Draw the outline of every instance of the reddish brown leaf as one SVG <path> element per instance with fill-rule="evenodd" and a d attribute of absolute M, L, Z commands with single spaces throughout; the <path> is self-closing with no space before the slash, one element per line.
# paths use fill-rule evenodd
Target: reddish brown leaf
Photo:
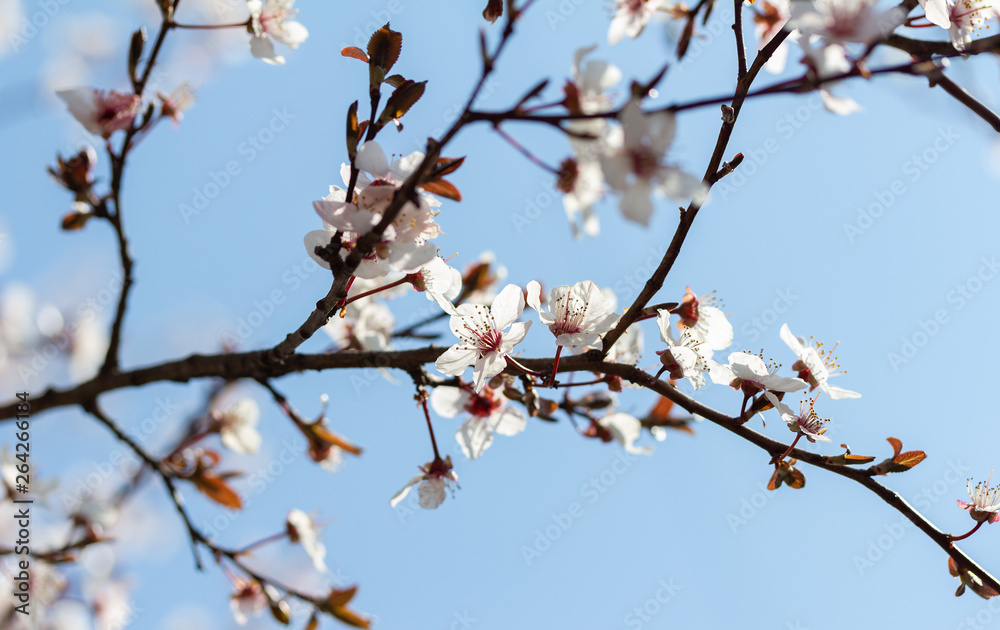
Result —
<path fill-rule="evenodd" d="M 74 212 L 76 211 L 67 214 L 62 218 L 61 225 L 62 230 L 71 231 L 82 229 L 86 223 L 95 214 L 87 212 Z"/>
<path fill-rule="evenodd" d="M 316 630 L 318 627 L 319 621 L 316 613 L 314 612 L 311 616 L 304 630 Z"/>
<path fill-rule="evenodd" d="M 354 101 L 349 108 L 347 117 L 346 130 L 346 137 L 347 153 L 352 165 L 355 158 L 360 137 L 360 129 L 357 116 L 358 106 L 358 101 Z"/>
<path fill-rule="evenodd" d="M 398 32 L 392 31 L 388 23 L 373 34 L 368 43 L 368 55 L 370 64 L 381 69 L 383 74 L 387 73 L 397 61 L 401 51 L 402 35 Z"/>
<path fill-rule="evenodd" d="M 669 416 L 671 411 L 674 406 L 674 402 L 665 397 L 661 396 L 660 397 L 649 414 L 650 420 L 661 421 L 666 420 Z"/>
<path fill-rule="evenodd" d="M 366 63 L 369 63 L 368 55 L 358 47 L 350 46 L 342 49 L 341 54 L 345 57 L 354 58 Z"/>
<path fill-rule="evenodd" d="M 376 123 L 376 129 L 380 129 L 390 121 L 400 119 L 423 95 L 427 82 L 408 81 L 396 88 L 387 100 L 385 107 Z"/>
<path fill-rule="evenodd" d="M 461 194 L 455 186 L 446 180 L 439 180 L 437 181 L 429 182 L 421 185 L 420 187 L 427 192 L 433 194 L 458 202 L 462 199 Z"/>
<path fill-rule="evenodd" d="M 200 474 L 191 477 L 190 481 L 195 484 L 197 489 L 215 502 L 227 507 L 238 510 L 242 508 L 242 503 L 240 498 L 236 492 L 227 484 L 223 478 L 209 471 L 201 471 Z"/>
<path fill-rule="evenodd" d="M 400 74 L 396 74 L 385 78 L 383 82 L 395 88 L 397 88 L 408 80 Z"/>
<path fill-rule="evenodd" d="M 492 24 L 503 14 L 504 6 L 503 0 L 488 0 L 486 8 L 483 11 L 483 17 Z"/>
<path fill-rule="evenodd" d="M 904 453 L 898 454 L 893 458 L 893 462 L 905 469 L 909 469 L 915 466 L 921 462 L 926 458 L 926 454 L 922 451 L 916 450 L 918 451 L 909 451 Z"/>
<path fill-rule="evenodd" d="M 894 453 L 894 457 L 899 455 L 901 451 L 902 447 L 902 442 L 898 439 L 894 437 L 888 437 L 887 441 L 892 445 Z"/>
<path fill-rule="evenodd" d="M 362 454 L 362 449 L 352 444 L 328 429 L 319 422 L 308 427 L 315 437 L 328 443 L 338 447 L 354 455 L 358 456 Z"/>
<path fill-rule="evenodd" d="M 439 158 L 428 175 L 428 181 L 437 180 L 456 171 L 464 162 L 465 158 Z"/>
<path fill-rule="evenodd" d="M 948 561 L 948 569 L 950 574 L 954 577 L 959 577 L 959 570 L 956 562 L 953 558 L 949 556 Z"/>

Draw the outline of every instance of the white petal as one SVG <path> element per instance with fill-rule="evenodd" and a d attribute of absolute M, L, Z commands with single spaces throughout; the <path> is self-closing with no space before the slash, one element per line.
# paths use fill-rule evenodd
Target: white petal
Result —
<path fill-rule="evenodd" d="M 377 142 L 373 141 L 366 142 L 358 149 L 355 161 L 355 165 L 358 169 L 366 171 L 377 177 L 385 176 L 389 171 L 389 163 L 383 150 Z"/>
<path fill-rule="evenodd" d="M 418 486 L 419 505 L 426 509 L 435 509 L 442 504 L 446 496 L 446 483 L 444 479 L 438 478 L 432 478 L 425 481 Z"/>
<path fill-rule="evenodd" d="M 406 485 L 397 492 L 390 500 L 390 506 L 394 507 L 406 497 L 413 485 L 419 483 L 424 479 L 424 475 L 420 474 L 415 476 L 408 481 Z"/>
<path fill-rule="evenodd" d="M 457 376 L 462 374 L 468 366 L 473 365 L 476 361 L 479 355 L 477 350 L 468 348 L 462 344 L 456 344 L 440 355 L 435 362 L 435 367 L 444 374 L 452 376 Z"/>
<path fill-rule="evenodd" d="M 492 431 L 483 418 L 476 417 L 472 417 L 462 424 L 456 434 L 456 438 L 465 456 L 470 459 L 477 459 L 492 444 L 494 439 Z"/>
<path fill-rule="evenodd" d="M 516 435 L 524 431 L 527 425 L 527 419 L 524 414 L 520 409 L 510 406 L 506 406 L 495 412 L 490 421 L 493 422 L 493 430 L 497 433 L 504 436 L 511 436 Z"/>
<path fill-rule="evenodd" d="M 498 329 L 502 330 L 521 316 L 524 306 L 524 296 L 520 287 L 513 284 L 508 284 L 495 298 L 490 311 Z"/>
<path fill-rule="evenodd" d="M 465 404 L 470 399 L 470 395 L 462 389 L 457 387 L 435 387 L 431 394 L 429 402 L 434 411 L 440 416 L 446 418 L 452 418 L 464 411 Z"/>

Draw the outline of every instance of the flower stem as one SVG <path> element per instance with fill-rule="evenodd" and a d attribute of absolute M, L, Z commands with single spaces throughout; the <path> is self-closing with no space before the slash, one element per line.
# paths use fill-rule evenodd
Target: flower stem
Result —
<path fill-rule="evenodd" d="M 555 387 L 556 383 L 556 375 L 563 346 L 557 346 L 557 350 L 554 359 L 552 370 L 550 375 L 547 380 L 545 384 L 546 387 Z"/>
<path fill-rule="evenodd" d="M 251 20 L 249 19 L 243 22 L 213 25 L 194 25 L 182 24 L 175 22 L 170 22 L 170 27 L 175 28 L 197 30 L 210 30 L 232 28 L 237 28 L 241 27 L 246 28 L 251 26 Z"/>
<path fill-rule="evenodd" d="M 785 451 L 778 457 L 772 458 L 770 463 L 775 464 L 783 460 L 791 453 L 803 434 L 801 433 L 797 433 L 793 441 Z"/>
<path fill-rule="evenodd" d="M 428 407 L 428 397 L 425 390 L 421 389 L 420 394 L 420 401 L 424 412 L 432 446 L 434 455 L 434 461 L 436 462 L 441 460 L 437 445 Z"/>
<path fill-rule="evenodd" d="M 986 521 L 984 520 L 982 521 L 978 521 L 977 523 L 970 531 L 963 535 L 959 536 L 948 536 L 951 543 L 956 542 L 964 539 L 969 537 L 979 529 Z"/>
<path fill-rule="evenodd" d="M 403 277 L 398 280 L 383 286 L 362 293 L 344 300 L 339 306 L 341 308 L 346 306 L 365 297 L 393 288 L 402 284 L 408 283 L 407 277 Z"/>

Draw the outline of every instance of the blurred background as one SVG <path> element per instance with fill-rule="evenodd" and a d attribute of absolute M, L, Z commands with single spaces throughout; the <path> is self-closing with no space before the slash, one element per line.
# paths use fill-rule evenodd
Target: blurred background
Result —
<path fill-rule="evenodd" d="M 479 461 L 466 461 L 452 436 L 463 418 L 434 419 L 439 444 L 454 460 L 461 487 L 434 512 L 409 499 L 392 509 L 388 499 L 432 457 L 424 421 L 406 374 L 368 371 L 291 375 L 275 382 L 306 417 L 318 415 L 322 393 L 330 396 L 330 426 L 366 450 L 333 475 L 305 458 L 298 432 L 260 387 L 248 382 L 239 392 L 260 402 L 263 446 L 253 457 L 222 451 L 246 508 L 234 514 L 183 488 L 195 522 L 232 548 L 280 531 L 291 507 L 319 514 L 330 571 L 319 575 L 301 548 L 282 541 L 259 549 L 251 563 L 307 591 L 359 583 L 353 605 L 385 628 L 710 628 L 967 627 L 999 625 L 1000 607 L 969 593 L 956 600 L 945 554 L 877 498 L 841 478 L 806 467 L 806 488 L 764 490 L 771 471 L 766 454 L 707 422 L 666 436 L 650 456 L 627 456 L 617 444 L 580 439 L 571 423 L 530 421 L 524 434 L 498 440 Z M 658 300 L 716 291 L 737 334 L 733 350 L 759 351 L 789 368 L 795 358 L 777 336 L 781 325 L 833 345 L 847 374 L 833 383 L 863 393 L 861 400 L 819 401 L 834 443 L 806 446 L 832 456 L 843 441 L 857 454 L 888 457 L 890 435 L 929 455 L 915 470 L 883 479 L 944 531 L 963 534 L 974 523 L 954 502 L 967 499 L 966 478 L 984 480 L 998 464 L 995 439 L 998 375 L 987 359 L 1000 349 L 999 217 L 996 211 L 1000 145 L 990 127 L 918 76 L 883 76 L 839 84 L 834 92 L 854 98 L 864 110 L 844 118 L 825 112 L 816 94 L 750 99 L 741 114 L 726 156 L 744 152 L 743 166 L 713 189 Z M 399 133 L 389 128 L 378 137 L 387 154 L 407 155 L 451 125 L 480 73 L 479 30 L 495 42 L 502 25 L 483 22 L 481 1 L 428 2 L 297 3 L 310 37 L 278 68 L 253 59 L 241 30 L 172 32 L 148 93 L 191 84 L 199 100 L 176 129 L 160 124 L 130 156 L 122 203 L 137 274 L 122 343 L 123 366 L 132 368 L 219 350 L 236 333 L 242 350 L 271 347 L 299 325 L 329 288 L 329 276 L 308 262 L 301 237 L 321 225 L 310 204 L 341 181 L 346 108 L 368 89 L 365 65 L 339 55 L 388 21 L 404 38 L 396 71 L 428 86 Z M 6 330 L 3 399 L 89 378 L 86 348 L 77 363 L 14 354 L 11 339 L 38 338 L 91 308 L 102 331 L 112 319 L 120 279 L 113 233 L 95 221 L 76 233 L 59 230 L 71 200 L 44 168 L 94 142 L 99 180 L 109 181 L 106 154 L 53 93 L 70 88 L 128 89 L 125 59 L 131 32 L 142 24 L 154 35 L 160 20 L 153 1 L 0 0 L 0 146 L 4 147 L 0 209 L 0 311 Z M 511 283 L 557 285 L 592 279 L 629 305 L 664 252 L 678 220 L 675 202 L 661 199 L 649 228 L 624 221 L 612 194 L 599 207 L 601 236 L 574 240 L 553 180 L 483 124 L 466 128 L 443 153 L 469 158 L 452 178 L 464 197 L 441 207 L 439 248 L 461 269 L 491 250 Z M 58 628 L 89 628 L 85 611 L 96 590 L 115 590 L 131 612 L 129 627 L 165 630 L 236 627 L 228 603 L 233 585 L 214 565 L 196 573 L 185 533 L 161 485 L 151 480 L 108 523 L 114 544 L 92 546 L 68 572 L 72 596 L 48 612 Z M 558 100 L 577 48 L 598 44 L 592 57 L 618 64 L 626 78 L 612 90 L 623 103 L 631 78 L 646 81 L 673 58 L 680 24 L 654 20 L 640 38 L 608 46 L 611 3 L 595 0 L 537 1 L 526 14 L 476 107 L 507 109 L 542 78 L 552 79 L 544 99 Z M 131 470 L 118 463 L 125 450 L 106 429 L 73 408 L 34 417 L 31 459 L 35 475 L 61 483 L 32 524 L 38 547 L 64 539 L 67 496 L 111 497 Z M 163 455 L 203 404 L 210 382 L 152 385 L 102 396 L 105 408 L 144 448 Z M 682 63 L 671 66 L 651 107 L 732 93 L 736 69 L 731 6 L 718 5 Z M 669 161 L 700 177 L 715 145 L 721 112 L 714 106 L 681 114 Z M 992 108 L 998 105 L 996 58 L 954 59 L 947 73 Z M 570 155 L 569 141 L 551 129 L 508 123 L 504 129 L 550 165 Z M 246 20 L 241 2 L 184 0 L 176 17 L 187 24 Z M 1000 571 L 994 527 L 959 544 L 992 572 Z M 400 326 L 427 315 L 430 302 L 413 292 L 389 303 Z M 240 169 L 196 215 L 182 211 L 235 160 Z M 698 399 L 735 415 L 741 397 L 726 387 L 708 386 Z M 620 410 L 642 416 L 657 402 L 651 392 L 627 390 L 617 398 Z M 524 356 L 552 355 L 551 336 L 536 323 L 521 349 Z M 801 75 L 801 49 L 792 47 L 784 74 L 761 74 L 759 86 Z M 654 370 L 661 345 L 653 322 L 646 322 L 643 366 Z M 905 54 L 879 50 L 868 64 L 872 69 L 908 61 Z M 792 436 L 773 414 L 762 431 L 782 441 Z M 324 352 L 331 340 L 319 332 L 301 351 Z M 0 426 L 0 444 L 13 445 L 13 426 Z M 265 613 L 246 627 L 274 627 Z M 756 48 L 747 7 L 747 48 Z M 944 39 L 939 28 L 909 34 Z M 439 344 L 454 340 L 441 322 Z"/>

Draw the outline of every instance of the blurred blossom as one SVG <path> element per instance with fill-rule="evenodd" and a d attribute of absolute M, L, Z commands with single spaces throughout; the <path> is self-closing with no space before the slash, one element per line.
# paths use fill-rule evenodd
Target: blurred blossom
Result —
<path fill-rule="evenodd" d="M 102 364 L 108 348 L 109 340 L 106 328 L 96 317 L 80 321 L 73 333 L 68 367 L 70 378 L 77 383 L 95 376 Z"/>
<path fill-rule="evenodd" d="M 312 561 L 318 572 L 325 573 L 327 569 L 325 562 L 326 548 L 319 539 L 319 530 L 315 521 L 307 514 L 301 510 L 291 509 L 286 519 L 286 526 L 291 543 L 300 543 Z"/>

